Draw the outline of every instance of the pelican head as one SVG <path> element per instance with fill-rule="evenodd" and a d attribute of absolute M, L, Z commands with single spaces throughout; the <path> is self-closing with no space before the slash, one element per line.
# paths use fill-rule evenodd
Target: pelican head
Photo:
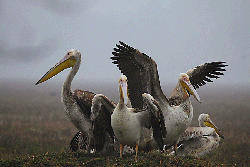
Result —
<path fill-rule="evenodd" d="M 213 123 L 211 120 L 209 115 L 207 114 L 200 114 L 199 119 L 198 117 L 199 125 L 199 126 L 204 127 L 210 127 L 214 129 L 215 129 L 216 133 L 222 138 L 224 139 L 224 136 L 223 135 L 220 131 Z"/>
<path fill-rule="evenodd" d="M 81 55 L 80 51 L 73 49 L 71 49 L 64 57 L 64 58 L 48 71 L 35 85 L 36 85 L 45 81 L 46 81 L 59 73 L 65 69 L 72 67 L 74 67 L 74 66 L 77 60 L 79 63 L 81 60 Z"/>
<path fill-rule="evenodd" d="M 178 79 L 181 85 L 186 93 L 188 92 L 192 94 L 197 101 L 201 103 L 200 99 L 198 94 L 192 85 L 189 79 L 189 77 L 186 73 L 182 73 L 180 74 Z"/>
<path fill-rule="evenodd" d="M 124 101 L 125 105 L 127 105 L 129 96 L 128 93 L 127 77 L 125 75 L 121 75 L 120 79 L 119 80 L 119 85 L 120 99 Z"/>

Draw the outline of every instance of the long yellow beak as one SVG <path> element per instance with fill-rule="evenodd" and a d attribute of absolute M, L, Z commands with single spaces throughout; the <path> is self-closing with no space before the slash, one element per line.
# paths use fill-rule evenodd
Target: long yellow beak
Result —
<path fill-rule="evenodd" d="M 71 54 L 73 53 L 67 53 L 63 59 L 48 71 L 35 85 L 36 85 L 45 81 L 46 81 L 59 73 L 65 69 L 69 68 L 74 66 L 76 60 L 72 59 L 71 58 Z"/>
<path fill-rule="evenodd" d="M 215 129 L 216 133 L 222 138 L 224 139 L 224 137 L 220 130 L 215 126 L 211 120 L 207 121 L 204 122 L 204 123 L 207 127 L 211 127 L 211 128 Z"/>
<path fill-rule="evenodd" d="M 189 80 L 184 80 L 180 82 L 182 86 L 188 90 L 194 97 L 197 101 L 201 103 L 198 93 L 196 91 Z"/>

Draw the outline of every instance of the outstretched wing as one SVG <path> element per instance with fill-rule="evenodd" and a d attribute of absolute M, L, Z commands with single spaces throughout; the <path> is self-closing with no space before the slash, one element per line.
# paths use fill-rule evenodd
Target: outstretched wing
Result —
<path fill-rule="evenodd" d="M 186 73 L 189 77 L 191 83 L 195 89 L 196 89 L 206 84 L 206 82 L 214 82 L 210 79 L 215 78 L 215 79 L 219 78 L 220 75 L 225 75 L 221 72 L 225 71 L 227 71 L 223 68 L 229 65 L 224 64 L 227 62 L 222 62 L 221 61 L 217 62 L 205 63 L 187 71 Z"/>
<path fill-rule="evenodd" d="M 165 96 L 164 95 L 161 89 L 159 79 L 157 68 L 157 66 L 154 60 L 145 54 L 140 52 L 139 51 L 139 50 L 133 48 L 120 41 L 120 45 L 117 44 L 116 47 L 112 53 L 114 56 L 110 58 L 114 61 L 111 63 L 117 64 L 118 67 L 123 74 L 127 76 L 128 80 L 128 86 L 130 98 L 133 108 L 138 108 L 142 109 L 143 107 L 143 100 L 141 95 L 144 93 L 149 93 L 157 99 L 158 99 L 159 93 L 159 91 L 161 96 Z"/>

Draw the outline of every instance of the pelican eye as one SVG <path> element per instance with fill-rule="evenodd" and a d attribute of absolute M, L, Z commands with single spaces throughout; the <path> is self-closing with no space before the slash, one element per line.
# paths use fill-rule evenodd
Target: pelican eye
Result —
<path fill-rule="evenodd" d="M 185 76 L 183 76 L 183 80 L 188 81 L 189 79 Z"/>

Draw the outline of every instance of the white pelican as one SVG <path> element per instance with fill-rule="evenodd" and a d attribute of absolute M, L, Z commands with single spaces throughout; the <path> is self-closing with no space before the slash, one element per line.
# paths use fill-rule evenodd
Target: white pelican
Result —
<path fill-rule="evenodd" d="M 91 111 L 92 100 L 95 95 L 94 93 L 77 89 L 72 92 L 71 87 L 71 83 L 74 77 L 78 71 L 81 63 L 81 53 L 77 50 L 71 49 L 59 63 L 58 63 L 45 74 L 36 84 L 36 85 L 45 81 L 51 78 L 59 73 L 65 69 L 72 67 L 72 68 L 65 81 L 63 85 L 62 94 L 62 101 L 64 105 L 65 110 L 71 121 L 77 129 L 81 131 L 81 133 L 89 138 L 89 143 L 87 147 L 87 152 L 89 153 L 91 149 L 95 149 L 97 151 L 102 151 L 106 142 L 107 144 L 107 131 L 111 137 L 111 138 L 115 137 L 113 131 L 110 125 L 102 120 L 103 115 L 99 115 L 101 116 L 95 119 L 93 123 L 90 119 Z M 112 110 L 111 111 L 104 107 L 102 110 L 105 110 L 101 113 L 105 112 L 111 114 Z M 75 147 L 70 147 L 73 149 Z"/>
<path fill-rule="evenodd" d="M 179 142 L 179 147 L 177 150 L 178 156 L 184 157 L 187 156 L 192 156 L 198 158 L 200 158 L 212 153 L 218 148 L 220 140 L 220 138 L 224 138 L 223 134 L 220 131 L 213 123 L 210 118 L 208 114 L 200 114 L 199 119 L 198 117 L 199 125 L 201 127 L 188 127 L 185 132 L 181 135 Z M 169 154 L 173 156 L 173 152 Z"/>
<path fill-rule="evenodd" d="M 164 123 L 162 111 L 153 104 L 152 104 L 155 108 L 151 107 L 150 110 L 144 110 L 132 108 L 128 106 L 129 100 L 127 86 L 127 76 L 122 75 L 119 80 L 119 90 L 120 96 L 119 101 L 115 108 L 111 117 L 111 125 L 113 129 L 116 138 L 120 143 L 120 157 L 122 157 L 123 149 L 124 145 L 135 147 L 135 151 L 136 153 L 135 158 L 137 158 L 138 149 L 139 143 L 143 142 L 144 138 L 143 137 L 143 128 L 148 128 L 153 127 L 153 135 L 156 142 L 161 151 L 163 148 L 163 139 L 166 135 L 166 131 Z M 100 112 L 100 106 L 113 107 L 114 104 L 107 98 L 101 94 L 95 96 L 93 100 L 92 108 L 91 113 L 92 111 L 91 118 L 94 119 Z M 148 97 L 144 97 L 145 99 Z"/>
<path fill-rule="evenodd" d="M 130 99 L 133 107 L 140 108 L 145 108 L 145 104 L 142 99 L 141 94 L 146 93 L 152 95 L 160 107 L 163 112 L 165 120 L 166 129 L 168 133 L 167 137 L 164 140 L 164 145 L 167 145 L 167 147 L 174 145 L 174 149 L 176 153 L 178 140 L 180 136 L 186 129 L 190 124 L 193 117 L 193 108 L 189 98 L 190 94 L 193 95 L 196 100 L 200 102 L 199 97 L 195 89 L 207 83 L 204 82 L 213 82 L 208 78 L 219 78 L 219 75 L 224 75 L 219 71 L 226 71 L 221 67 L 226 67 L 225 62 L 216 62 L 206 63 L 196 67 L 190 70 L 185 73 L 181 73 L 178 78 L 178 82 L 169 99 L 164 95 L 161 88 L 156 64 L 154 60 L 145 54 L 134 48 L 129 46 L 122 42 L 120 42 L 120 45 L 115 45 L 117 46 L 112 53 L 114 56 L 110 58 L 112 59 L 114 64 L 116 64 L 123 74 L 127 76 L 129 83 L 128 87 L 130 95 Z"/>

